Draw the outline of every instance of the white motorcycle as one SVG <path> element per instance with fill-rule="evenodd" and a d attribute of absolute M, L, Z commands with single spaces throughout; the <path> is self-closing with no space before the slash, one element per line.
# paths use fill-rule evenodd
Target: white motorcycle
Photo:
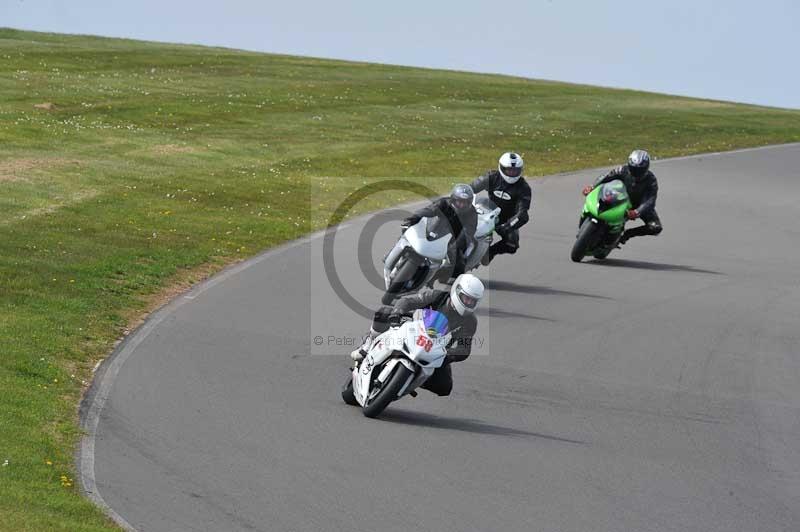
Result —
<path fill-rule="evenodd" d="M 384 258 L 384 278 L 386 291 L 382 298 L 382 304 L 387 305 L 400 295 L 417 289 L 433 280 L 437 272 L 447 261 L 448 247 L 453 235 L 448 221 L 442 216 L 428 218 L 423 216 L 415 225 L 408 227 L 395 245 Z"/>
<path fill-rule="evenodd" d="M 384 259 L 384 278 L 386 291 L 382 298 L 382 304 L 388 305 L 403 293 L 411 292 L 424 285 L 431 287 L 437 279 L 444 282 L 451 276 L 452 266 L 448 257 L 448 247 L 451 243 L 452 235 L 448 222 L 444 217 L 423 218 L 418 223 L 406 229 L 401 237 Z M 477 222 L 475 240 L 469 244 L 465 253 L 465 271 L 469 271 L 478 267 L 492 243 L 494 230 L 501 211 L 488 197 L 477 197 L 472 201 L 477 214 Z"/>
<path fill-rule="evenodd" d="M 417 396 L 415 390 L 423 384 L 436 370 L 444 364 L 447 344 L 451 341 L 447 318 L 440 312 L 430 309 L 420 309 L 415 311 L 412 319 L 403 323 L 398 327 L 392 328 L 377 337 L 363 361 L 354 367 L 342 390 L 342 397 L 345 403 L 355 406 L 361 406 L 364 416 L 374 418 L 381 414 L 390 403 L 405 395 Z"/>

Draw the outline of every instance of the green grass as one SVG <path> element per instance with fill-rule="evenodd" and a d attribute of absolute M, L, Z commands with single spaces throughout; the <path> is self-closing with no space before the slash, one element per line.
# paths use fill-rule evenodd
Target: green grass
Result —
<path fill-rule="evenodd" d="M 530 176 L 619 163 L 631 148 L 641 146 L 662 157 L 800 140 L 800 112 L 670 96 L 505 77 L 259 54 L 231 50 L 4 30 L 0 30 L 0 438 L 0 497 L 0 530 L 107 530 L 109 521 L 77 492 L 73 454 L 78 437 L 76 406 L 94 363 L 108 353 L 126 325 L 149 305 L 153 294 L 198 267 L 214 268 L 308 232 L 323 223 L 331 208 L 356 186 L 383 176 L 406 176 L 441 190 L 458 177 L 466 180 L 493 165 L 500 151 L 513 149 L 524 153 Z M 391 200 L 380 196 L 359 207 L 363 211 Z M 55 103 L 52 110 L 34 108 L 34 104 Z"/>

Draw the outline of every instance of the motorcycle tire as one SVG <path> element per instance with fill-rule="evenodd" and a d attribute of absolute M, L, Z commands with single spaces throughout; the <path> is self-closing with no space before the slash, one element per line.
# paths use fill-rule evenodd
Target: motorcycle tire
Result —
<path fill-rule="evenodd" d="M 363 415 L 369 418 L 374 418 L 380 415 L 390 403 L 396 399 L 400 390 L 412 373 L 404 364 L 398 363 L 383 385 L 378 393 L 372 399 L 368 398 L 363 407 Z"/>
<path fill-rule="evenodd" d="M 592 222 L 590 218 L 586 218 L 580 228 L 571 252 L 571 260 L 574 262 L 579 262 L 583 259 L 590 247 L 595 242 L 596 234 L 599 228 L 597 223 Z"/>
<path fill-rule="evenodd" d="M 412 279 L 419 265 L 414 261 L 407 258 L 402 258 L 398 260 L 403 260 L 405 261 L 399 268 L 394 278 L 398 280 L 391 283 L 382 297 L 381 301 L 383 305 L 390 305 L 399 295 L 403 290 L 404 286 L 408 280 Z"/>
<path fill-rule="evenodd" d="M 355 397 L 353 389 L 352 381 L 353 377 L 350 374 L 347 379 L 342 388 L 341 393 L 342 398 L 345 403 L 351 406 L 358 406 L 358 403 Z"/>

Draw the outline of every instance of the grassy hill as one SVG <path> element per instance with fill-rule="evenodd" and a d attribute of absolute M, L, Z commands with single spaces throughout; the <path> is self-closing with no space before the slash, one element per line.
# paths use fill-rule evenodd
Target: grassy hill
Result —
<path fill-rule="evenodd" d="M 72 456 L 78 437 L 76 406 L 93 367 L 143 311 L 157 303 L 164 288 L 187 283 L 228 263 L 316 228 L 345 194 L 362 183 L 382 177 L 403 177 L 440 189 L 490 168 L 501 151 L 513 149 L 525 155 L 529 176 L 618 163 L 637 145 L 661 157 L 800 140 L 800 112 L 786 110 L 507 77 L 260 54 L 233 50 L 2 30 L 0 34 L 0 435 L 0 530 L 103 530 L 111 527 L 106 518 L 78 493 Z M 377 198 L 360 209 L 375 208 L 388 198 Z"/>

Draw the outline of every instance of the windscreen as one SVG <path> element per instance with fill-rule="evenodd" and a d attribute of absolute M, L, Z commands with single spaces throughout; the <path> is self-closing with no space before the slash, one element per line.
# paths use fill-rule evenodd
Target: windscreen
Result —
<path fill-rule="evenodd" d="M 620 180 L 614 180 L 604 184 L 598 194 L 598 198 L 602 206 L 606 208 L 612 207 L 620 204 L 628 200 L 628 195 L 624 183 Z"/>
<path fill-rule="evenodd" d="M 428 240 L 435 240 L 442 237 L 447 234 L 452 232 L 449 222 L 445 216 L 440 215 L 428 218 L 426 226 L 426 231 Z"/>
<path fill-rule="evenodd" d="M 444 314 L 434 310 L 427 308 L 423 310 L 422 320 L 427 333 L 430 338 L 440 338 L 448 333 L 449 326 L 447 318 Z"/>
<path fill-rule="evenodd" d="M 496 204 L 487 197 L 482 196 L 475 200 L 475 205 L 481 208 L 485 212 L 490 212 L 497 208 Z"/>

